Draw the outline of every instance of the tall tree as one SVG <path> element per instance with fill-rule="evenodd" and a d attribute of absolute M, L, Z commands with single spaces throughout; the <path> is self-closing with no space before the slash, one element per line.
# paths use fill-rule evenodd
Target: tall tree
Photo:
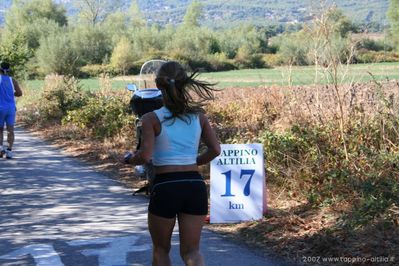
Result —
<path fill-rule="evenodd" d="M 26 43 L 26 38 L 20 33 L 15 33 L 12 39 L 10 38 L 4 41 L 0 45 L 0 59 L 8 62 L 12 65 L 13 75 L 20 77 L 24 76 L 28 68 L 28 64 L 27 63 L 32 56 L 32 51 L 28 47 Z"/>
<path fill-rule="evenodd" d="M 388 15 L 387 13 L 390 23 L 390 33 L 397 47 L 398 50 L 399 48 L 399 0 L 390 0 L 390 5 L 388 11 Z"/>
<path fill-rule="evenodd" d="M 111 59 L 111 65 L 118 70 L 121 74 L 125 75 L 129 69 L 134 63 L 134 61 L 138 59 L 134 56 L 133 52 L 132 45 L 129 40 L 125 37 L 122 37 L 121 39 L 116 46 L 113 51 Z"/>
<path fill-rule="evenodd" d="M 120 10 L 123 6 L 124 2 L 121 0 L 78 0 L 74 1 L 74 5 L 79 11 L 78 17 L 81 22 L 86 23 L 93 25 L 103 22 L 107 17 L 109 15 L 116 11 Z"/>
<path fill-rule="evenodd" d="M 112 52 L 113 47 L 112 44 L 112 35 L 105 31 L 102 25 L 79 25 L 73 29 L 70 38 L 71 38 L 72 46 L 79 56 L 79 65 L 94 64 L 102 64 L 105 58 L 109 57 Z"/>
<path fill-rule="evenodd" d="M 17 32 L 23 36 L 27 43 L 29 48 L 35 49 L 39 46 L 39 41 L 42 36 L 46 36 L 60 27 L 67 25 L 67 20 L 65 8 L 61 5 L 55 3 L 51 0 L 15 0 L 6 15 L 6 20 L 4 32 L 4 40 L 13 39 L 16 32 Z"/>
<path fill-rule="evenodd" d="M 199 19 L 202 13 L 203 9 L 203 5 L 197 1 L 193 1 L 188 7 L 185 15 L 183 19 L 183 25 L 186 27 L 198 27 L 200 26 Z"/>
<path fill-rule="evenodd" d="M 68 32 L 64 32 L 56 34 L 51 34 L 48 36 L 41 38 L 40 42 L 40 46 L 36 52 L 36 56 L 37 58 L 39 71 L 45 74 L 55 73 L 59 74 L 70 75 L 77 74 L 77 66 L 78 56 L 72 48 L 71 40 Z"/>
<path fill-rule="evenodd" d="M 128 14 L 130 17 L 131 25 L 135 28 L 139 27 L 143 27 L 147 25 L 145 18 L 140 9 L 138 4 L 137 0 L 133 0 L 129 9 Z"/>

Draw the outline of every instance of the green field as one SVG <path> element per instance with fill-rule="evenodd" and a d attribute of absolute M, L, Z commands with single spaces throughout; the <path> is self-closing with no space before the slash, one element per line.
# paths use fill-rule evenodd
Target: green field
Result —
<path fill-rule="evenodd" d="M 316 76 L 315 66 L 307 66 L 305 67 L 293 67 L 291 73 L 288 67 L 279 67 L 271 69 L 258 69 L 238 70 L 222 72 L 204 73 L 199 76 L 211 82 L 216 82 L 220 88 L 233 87 L 246 87 L 269 86 L 288 86 L 291 79 L 291 85 L 308 85 L 315 84 Z M 372 80 L 372 76 L 368 73 L 372 73 L 375 79 L 379 80 L 390 79 L 399 79 L 399 63 L 380 63 L 378 64 L 364 64 L 350 65 L 345 75 L 346 68 L 341 68 L 338 75 L 342 83 L 355 82 L 364 82 Z M 99 79 L 82 79 L 79 84 L 86 90 L 98 90 L 101 86 Z M 124 89 L 127 84 L 132 82 L 136 77 L 129 78 L 116 78 L 111 80 L 112 88 L 117 89 Z M 29 90 L 40 91 L 44 83 L 42 80 L 30 80 L 23 83 L 24 87 Z M 319 69 L 317 77 L 317 84 L 324 84 L 329 82 L 328 74 Z"/>
<path fill-rule="evenodd" d="M 204 77 L 213 82 L 218 82 L 218 86 L 223 88 L 226 87 L 275 86 L 289 86 L 291 81 L 291 85 L 300 85 L 323 84 L 330 83 L 331 79 L 329 73 L 319 69 L 317 72 L 317 83 L 316 80 L 316 71 L 314 66 L 307 66 L 305 67 L 293 67 L 290 75 L 290 71 L 288 67 L 280 67 L 272 69 L 262 69 L 242 70 L 223 72 L 208 73 L 201 75 Z M 339 69 L 338 74 L 340 83 L 359 82 L 364 82 L 374 79 L 370 74 L 371 73 L 376 80 L 393 79 L 399 79 L 399 63 L 380 63 L 378 64 L 363 64 L 351 65 L 347 68 L 343 67 Z"/>

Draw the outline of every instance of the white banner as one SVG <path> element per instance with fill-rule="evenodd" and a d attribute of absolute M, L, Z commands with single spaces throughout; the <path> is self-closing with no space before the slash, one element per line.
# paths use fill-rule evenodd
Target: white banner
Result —
<path fill-rule="evenodd" d="M 243 221 L 258 220 L 262 218 L 266 207 L 266 186 L 264 168 L 264 163 L 263 148 L 262 144 L 221 144 L 222 151 L 220 155 L 211 162 L 210 177 L 210 223 L 233 223 Z"/>

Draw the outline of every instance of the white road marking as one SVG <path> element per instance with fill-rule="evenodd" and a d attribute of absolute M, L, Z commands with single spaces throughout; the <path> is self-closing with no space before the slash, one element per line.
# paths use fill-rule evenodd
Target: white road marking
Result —
<path fill-rule="evenodd" d="M 5 255 L 1 256 L 0 255 L 0 259 L 6 259 L 13 260 L 21 258 L 27 255 L 31 255 L 33 258 L 37 266 L 65 266 L 61 261 L 60 257 L 54 249 L 52 245 L 44 244 L 35 244 L 33 245 L 29 245 Z"/>
<path fill-rule="evenodd" d="M 111 238 L 105 238 L 86 240 L 79 240 L 67 242 L 70 246 L 79 246 L 105 244 L 109 244 L 105 247 L 100 249 L 88 249 L 83 251 L 82 254 L 86 256 L 98 256 L 99 266 L 123 265 L 127 265 L 127 255 L 129 252 L 133 252 L 148 251 L 152 247 L 148 244 L 137 246 L 133 245 L 138 241 L 139 237 L 137 236 L 125 236 L 127 237 Z"/>
<path fill-rule="evenodd" d="M 107 244 L 105 247 L 99 248 L 89 248 L 82 251 L 82 254 L 86 256 L 98 256 L 99 266 L 127 265 L 127 256 L 129 252 L 137 252 L 146 251 L 151 249 L 151 245 L 147 244 L 135 246 L 140 237 L 138 236 L 124 236 L 126 237 L 108 238 L 103 238 L 84 240 L 78 240 L 67 242 L 68 245 L 73 246 L 102 245 Z M 9 260 L 16 260 L 28 255 L 32 256 L 37 266 L 65 266 L 51 244 L 35 244 L 33 245 L 29 245 L 4 255 L 0 256 L 0 259 Z"/>

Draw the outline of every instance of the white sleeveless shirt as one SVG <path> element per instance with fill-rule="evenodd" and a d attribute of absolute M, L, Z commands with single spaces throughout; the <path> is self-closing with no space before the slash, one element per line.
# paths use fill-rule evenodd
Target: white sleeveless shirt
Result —
<path fill-rule="evenodd" d="M 190 114 L 183 120 L 178 118 L 174 118 L 166 120 L 165 117 L 170 117 L 171 113 L 165 106 L 159 109 L 154 111 L 161 123 L 161 131 L 159 135 L 155 137 L 155 142 L 153 154 L 153 163 L 155 166 L 172 165 L 189 165 L 196 164 L 196 159 L 197 159 L 200 140 L 202 131 L 200 123 L 199 115 L 195 114 Z"/>

